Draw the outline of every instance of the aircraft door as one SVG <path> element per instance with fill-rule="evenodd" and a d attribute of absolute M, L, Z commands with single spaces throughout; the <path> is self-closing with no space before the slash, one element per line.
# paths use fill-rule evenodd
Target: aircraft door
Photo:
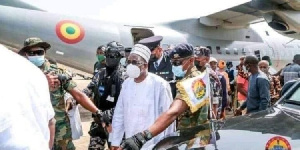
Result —
<path fill-rule="evenodd" d="M 131 32 L 133 39 L 133 43 L 135 44 L 142 39 L 152 36 L 154 36 L 154 34 L 152 30 L 144 28 L 133 28 L 132 27 Z"/>

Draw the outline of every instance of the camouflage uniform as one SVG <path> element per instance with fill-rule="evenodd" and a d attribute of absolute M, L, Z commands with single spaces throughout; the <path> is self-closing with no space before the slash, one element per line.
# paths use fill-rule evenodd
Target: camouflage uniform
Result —
<path fill-rule="evenodd" d="M 71 90 L 76 87 L 76 83 L 71 80 L 64 82 L 60 85 L 58 85 L 55 89 L 50 91 L 51 101 L 53 107 L 55 112 L 56 125 L 55 128 L 55 136 L 53 149 L 56 150 L 75 150 L 75 147 L 72 141 L 72 136 L 70 122 L 69 118 L 66 111 L 65 112 L 65 107 L 64 96 L 65 92 Z M 67 78 L 71 79 L 70 75 L 67 74 L 65 70 L 58 68 L 57 66 L 46 61 L 40 68 L 43 72 L 53 72 L 57 75 L 61 74 L 67 76 Z"/>
<path fill-rule="evenodd" d="M 209 103 L 207 101 L 203 106 L 199 108 L 196 112 L 192 113 L 190 109 L 188 110 L 179 117 L 178 118 L 178 130 L 194 127 L 200 125 L 204 125 L 206 128 L 206 130 L 204 130 L 196 134 L 195 133 L 195 138 L 191 140 L 187 143 L 189 148 L 190 147 L 191 147 L 197 138 L 200 138 L 200 141 L 201 145 L 207 145 L 210 141 L 210 124 L 208 118 L 209 107 Z M 201 74 L 197 69 L 196 67 L 195 67 L 191 69 L 191 74 L 190 74 L 183 78 L 180 82 L 181 82 L 187 79 L 195 77 Z M 179 89 L 177 92 L 176 98 L 174 99 L 180 99 L 184 101 L 188 101 L 187 100 L 183 98 L 181 93 Z M 178 90 L 178 86 L 177 84 L 177 88 Z"/>

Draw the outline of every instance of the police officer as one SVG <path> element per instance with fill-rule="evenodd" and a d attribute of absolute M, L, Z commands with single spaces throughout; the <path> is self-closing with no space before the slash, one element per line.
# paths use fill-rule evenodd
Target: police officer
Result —
<path fill-rule="evenodd" d="M 167 53 L 164 53 L 162 48 L 160 45 L 161 42 L 163 38 L 162 36 L 152 36 L 147 38 L 146 38 L 139 41 L 138 43 L 147 46 L 151 51 L 151 56 L 149 62 L 149 68 L 148 66 L 149 72 L 150 72 L 155 74 L 163 78 L 170 83 L 171 88 L 173 97 L 174 98 L 176 94 L 176 83 L 174 79 L 174 75 L 172 71 L 172 65 L 170 59 L 170 58 Z"/>
<path fill-rule="evenodd" d="M 97 117 L 99 116 L 98 109 L 83 93 L 76 89 L 76 83 L 72 80 L 71 76 L 67 74 L 65 70 L 59 68 L 55 65 L 48 62 L 45 58 L 46 51 L 51 47 L 49 43 L 43 41 L 39 38 L 34 37 L 26 39 L 24 43 L 24 47 L 18 52 L 25 57 L 31 62 L 38 67 L 45 73 L 48 80 L 49 85 L 51 102 L 55 112 L 56 125 L 55 128 L 55 136 L 53 149 L 58 150 L 62 149 L 75 150 L 75 147 L 72 141 L 72 136 L 70 124 L 68 116 L 66 111 L 64 97 L 64 93 L 68 92 L 74 97 L 76 101 L 80 103 L 83 107 L 89 110 L 94 113 Z"/>
<path fill-rule="evenodd" d="M 123 56 L 121 55 L 124 54 L 124 47 L 119 43 L 114 41 L 107 44 L 106 53 L 105 52 L 106 62 L 106 67 L 100 70 L 93 78 L 91 83 L 86 87 L 93 93 L 88 95 L 93 97 L 94 102 L 97 107 L 102 111 L 103 115 L 103 119 L 99 121 L 96 119 L 92 122 L 89 134 L 91 135 L 90 143 L 89 146 L 89 150 L 103 150 L 105 147 L 105 143 L 108 138 L 108 134 L 106 130 L 100 124 L 104 123 L 108 126 L 110 125 L 112 120 L 113 110 L 115 108 L 121 88 L 121 84 L 123 83 L 122 72 L 120 66 L 120 60 Z"/>
<path fill-rule="evenodd" d="M 208 120 L 208 111 L 210 105 L 208 101 L 204 100 L 203 96 L 206 95 L 203 93 L 210 92 L 205 90 L 204 84 L 198 82 L 201 74 L 197 69 L 194 64 L 194 49 L 192 45 L 183 43 L 176 46 L 170 53 L 171 61 L 173 66 L 173 70 L 174 74 L 183 74 L 185 77 L 176 84 L 178 91 L 175 99 L 168 110 L 161 115 L 148 129 L 142 132 L 138 133 L 127 139 L 121 144 L 121 148 L 126 149 L 132 149 L 136 150 L 141 148 L 143 144 L 150 140 L 155 136 L 159 134 L 163 131 L 173 122 L 178 118 L 178 129 L 181 130 L 187 129 L 188 130 L 194 127 L 201 125 L 201 132 L 197 133 L 193 137 L 191 141 L 186 141 L 189 149 L 193 146 L 195 148 L 203 147 L 210 142 L 210 124 Z M 197 95 L 197 101 L 194 95 Z M 198 83 L 200 84 L 193 84 Z"/>

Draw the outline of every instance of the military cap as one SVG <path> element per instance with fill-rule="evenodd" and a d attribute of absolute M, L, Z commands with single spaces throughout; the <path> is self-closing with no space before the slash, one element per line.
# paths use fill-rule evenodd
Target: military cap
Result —
<path fill-rule="evenodd" d="M 203 56 L 210 57 L 210 50 L 206 47 L 201 47 L 203 46 L 200 47 L 195 49 L 195 55 L 199 57 Z"/>
<path fill-rule="evenodd" d="M 43 42 L 40 38 L 36 37 L 30 37 L 32 38 L 27 38 L 24 42 L 24 46 L 18 53 L 22 55 L 25 53 L 23 52 L 25 52 L 31 48 L 36 47 L 41 47 L 45 49 L 46 50 L 47 50 L 52 47 L 51 46 L 49 43 L 45 42 Z"/>
<path fill-rule="evenodd" d="M 141 44 L 147 46 L 152 52 L 158 45 L 159 47 L 161 40 L 162 42 L 163 37 L 161 36 L 150 36 L 152 37 L 145 38 L 139 41 L 138 44 Z"/>
<path fill-rule="evenodd" d="M 194 54 L 194 47 L 190 44 L 186 43 L 182 43 L 178 45 L 172 49 L 169 55 L 171 59 L 176 59 L 183 58 L 191 56 L 195 55 Z"/>

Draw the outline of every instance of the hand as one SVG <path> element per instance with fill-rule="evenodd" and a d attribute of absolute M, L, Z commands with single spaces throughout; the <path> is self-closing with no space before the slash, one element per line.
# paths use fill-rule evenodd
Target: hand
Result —
<path fill-rule="evenodd" d="M 73 105 L 72 104 L 72 100 L 70 97 L 68 100 L 67 98 L 65 110 L 67 112 L 72 109 Z"/>
<path fill-rule="evenodd" d="M 58 78 L 58 76 L 54 75 L 53 72 L 49 72 L 51 73 L 47 73 L 46 76 L 48 83 L 50 91 L 52 91 L 56 89 L 60 84 L 60 82 Z"/>
<path fill-rule="evenodd" d="M 112 128 L 111 124 L 108 125 L 104 123 L 102 123 L 102 127 L 105 128 L 108 133 L 111 133 L 112 132 Z"/>
<path fill-rule="evenodd" d="M 239 108 L 237 108 L 234 113 L 234 116 L 238 116 L 242 115 L 242 110 Z"/>
<path fill-rule="evenodd" d="M 140 150 L 145 143 L 149 140 L 151 139 L 147 139 L 143 133 L 140 132 L 138 133 L 122 142 L 119 149 L 120 150 L 124 149 L 125 150 L 129 149 L 132 150 Z"/>

